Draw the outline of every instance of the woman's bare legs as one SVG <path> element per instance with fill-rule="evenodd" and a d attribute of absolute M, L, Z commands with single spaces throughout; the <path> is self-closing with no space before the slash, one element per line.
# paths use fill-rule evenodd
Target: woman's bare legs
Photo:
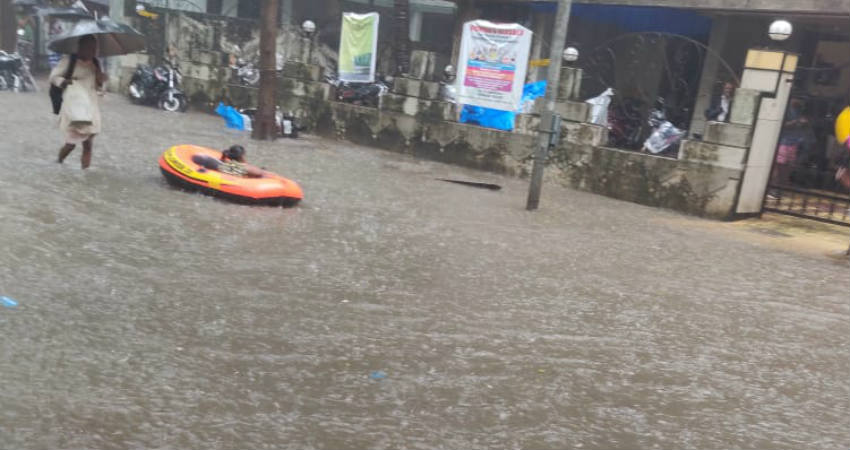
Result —
<path fill-rule="evenodd" d="M 73 144 L 66 143 L 60 150 L 58 157 L 58 163 L 62 163 L 67 156 L 75 149 L 75 145 Z"/>
<path fill-rule="evenodd" d="M 94 136 L 92 136 L 85 140 L 82 144 L 83 148 L 83 152 L 81 158 L 81 163 L 82 169 L 86 169 L 90 166 L 92 154 L 92 147 Z"/>

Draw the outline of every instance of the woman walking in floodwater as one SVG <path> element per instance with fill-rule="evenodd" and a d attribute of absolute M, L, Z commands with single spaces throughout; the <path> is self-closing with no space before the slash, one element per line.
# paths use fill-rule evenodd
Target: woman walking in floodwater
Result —
<path fill-rule="evenodd" d="M 78 44 L 78 51 L 73 55 L 64 57 L 52 71 L 49 80 L 51 84 L 64 89 L 73 84 L 84 91 L 84 95 L 78 96 L 65 96 L 67 100 L 63 101 L 61 110 L 59 127 L 63 131 L 65 144 L 59 151 L 58 162 L 62 163 L 78 144 L 82 144 L 83 150 L 81 158 L 81 165 L 83 169 L 88 168 L 91 162 L 93 141 L 95 136 L 101 131 L 101 117 L 98 99 L 107 78 L 103 72 L 96 57 L 97 51 L 97 41 L 94 35 L 87 35 L 80 38 Z M 69 113 L 74 107 L 82 107 L 87 109 L 91 120 L 81 121 L 74 121 Z M 87 100 L 88 105 L 79 105 Z"/>

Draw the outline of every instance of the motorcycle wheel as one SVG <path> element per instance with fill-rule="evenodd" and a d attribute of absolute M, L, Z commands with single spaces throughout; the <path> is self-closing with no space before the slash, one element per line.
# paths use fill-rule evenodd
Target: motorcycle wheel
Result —
<path fill-rule="evenodd" d="M 160 109 L 164 110 L 168 112 L 176 112 L 180 111 L 181 107 L 181 103 L 182 103 L 180 98 L 175 96 L 170 101 L 166 96 L 162 96 L 164 97 L 160 99 L 159 104 Z"/>
<path fill-rule="evenodd" d="M 31 92 L 38 92 L 38 88 L 37 83 L 33 77 L 30 73 L 26 73 L 22 81 L 22 86 L 24 91 Z"/>

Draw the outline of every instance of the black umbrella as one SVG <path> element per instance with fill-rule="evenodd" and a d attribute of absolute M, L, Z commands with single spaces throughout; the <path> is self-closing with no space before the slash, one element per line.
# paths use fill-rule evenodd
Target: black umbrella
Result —
<path fill-rule="evenodd" d="M 113 21 L 108 16 L 97 20 L 82 20 L 74 24 L 69 31 L 54 38 L 48 45 L 51 50 L 59 53 L 72 54 L 77 52 L 79 38 L 86 35 L 95 35 L 98 42 L 99 56 L 112 56 L 138 52 L 146 48 L 145 36 L 128 25 Z"/>
<path fill-rule="evenodd" d="M 50 7 L 50 8 L 36 8 L 36 14 L 40 16 L 49 16 L 55 18 L 68 20 L 87 19 L 91 19 L 92 15 L 87 11 L 80 8 L 70 7 L 65 7 L 55 8 Z"/>

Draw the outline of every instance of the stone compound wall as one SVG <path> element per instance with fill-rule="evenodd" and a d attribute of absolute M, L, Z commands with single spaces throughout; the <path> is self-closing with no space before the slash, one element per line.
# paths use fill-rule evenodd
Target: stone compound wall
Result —
<path fill-rule="evenodd" d="M 218 102 L 228 100 L 228 85 L 236 81 L 234 70 L 230 68 L 231 59 L 237 57 L 253 62 L 258 68 L 259 30 L 256 21 L 228 17 L 168 10 L 154 9 L 160 16 L 154 20 L 138 17 L 130 19 L 148 38 L 148 54 L 127 55 L 121 58 L 112 76 L 117 82 L 111 87 L 124 93 L 137 64 L 157 64 L 166 59 L 177 62 L 183 74 L 183 87 L 195 107 L 210 108 Z M 301 60 L 307 57 L 310 42 L 302 36 L 297 26 L 285 25 L 280 28 L 277 41 L 278 57 L 278 69 L 283 68 L 284 61 Z M 311 59 L 326 67 L 335 65 L 335 56 L 320 46 L 315 46 L 309 54 Z"/>
<path fill-rule="evenodd" d="M 732 219 L 747 148 L 722 142 L 740 140 L 741 129 L 729 132 L 733 124 L 714 124 L 716 129 L 727 132 L 711 141 L 684 141 L 678 159 L 668 158 L 605 147 L 607 131 L 603 126 L 564 120 L 560 144 L 552 150 L 547 165 L 547 182 L 558 182 L 571 187 L 645 205 L 676 210 L 694 215 L 722 219 Z M 526 124 L 515 132 L 504 132 L 456 122 L 454 105 L 431 99 L 389 94 L 383 100 L 380 108 L 358 106 L 332 101 L 333 92 L 329 85 L 311 80 L 286 78 L 281 81 L 280 102 L 284 108 L 298 112 L 303 122 L 317 134 L 423 158 L 506 175 L 525 177 L 530 173 L 531 157 L 535 140 L 536 117 L 524 115 L 517 121 Z M 252 104 L 257 92 L 243 87 L 230 87 L 230 97 Z M 579 117 L 583 114 L 582 105 L 560 105 L 563 112 L 572 111 Z"/>
<path fill-rule="evenodd" d="M 303 42 L 294 30 L 283 30 L 278 47 L 285 49 L 287 61 L 279 77 L 278 102 L 282 109 L 294 112 L 308 128 L 317 134 L 414 156 L 512 176 L 528 176 L 539 117 L 535 114 L 519 114 L 515 132 L 506 132 L 457 123 L 457 108 L 439 99 L 439 85 L 432 81 L 437 68 L 429 54 L 413 54 L 413 78 L 396 78 L 392 91 L 383 97 L 378 108 L 351 105 L 334 101 L 334 88 L 323 81 L 323 66 L 296 61 L 303 50 Z M 563 116 L 561 142 L 552 150 L 547 166 L 547 182 L 559 182 L 571 187 L 641 204 L 672 209 L 695 215 L 724 219 L 732 218 L 751 134 L 751 124 L 709 124 L 703 141 L 683 141 L 678 160 L 606 147 L 608 129 L 586 123 L 589 111 L 586 104 L 560 98 L 556 110 Z M 180 12 L 164 19 L 165 37 L 180 36 L 167 42 L 184 70 L 184 87 L 196 106 L 212 106 L 219 101 L 238 107 L 255 107 L 258 89 L 229 83 L 232 70 L 227 67 L 228 48 L 238 45 L 242 49 L 251 49 L 257 43 L 256 26 L 227 18 L 194 17 Z M 125 65 L 125 73 L 131 74 L 135 64 Z"/>

